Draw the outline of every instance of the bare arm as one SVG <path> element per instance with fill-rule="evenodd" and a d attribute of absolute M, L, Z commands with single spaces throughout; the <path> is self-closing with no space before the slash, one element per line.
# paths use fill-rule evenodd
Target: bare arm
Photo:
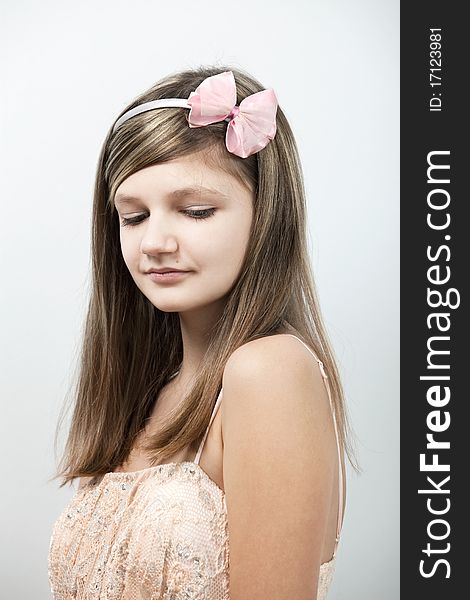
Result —
<path fill-rule="evenodd" d="M 223 474 L 227 505 L 230 546 L 230 586 L 231 600 L 293 600 L 315 600 L 328 512 L 331 500 L 336 447 L 328 396 L 316 361 L 297 341 L 286 336 L 274 336 L 252 341 L 236 350 L 227 362 L 223 381 L 222 426 L 224 443 Z"/>

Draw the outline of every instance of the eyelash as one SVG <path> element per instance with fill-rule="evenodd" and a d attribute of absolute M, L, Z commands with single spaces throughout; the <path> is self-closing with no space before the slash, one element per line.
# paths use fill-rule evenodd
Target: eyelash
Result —
<path fill-rule="evenodd" d="M 183 210 L 182 212 L 188 215 L 191 219 L 199 220 L 206 219 L 213 215 L 216 209 L 214 208 L 210 208 L 208 209 L 203 209 L 191 211 L 192 210 Z M 145 218 L 144 215 L 140 215 L 130 218 L 122 218 L 121 223 L 122 226 L 134 226 L 139 224 Z M 200 215 L 201 212 L 204 215 Z M 199 214 L 199 216 L 195 215 Z"/>

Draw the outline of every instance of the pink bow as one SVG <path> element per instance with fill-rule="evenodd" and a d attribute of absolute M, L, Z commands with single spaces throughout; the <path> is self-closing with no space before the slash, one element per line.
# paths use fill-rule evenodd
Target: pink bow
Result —
<path fill-rule="evenodd" d="M 232 71 L 228 71 L 206 78 L 187 99 L 187 103 L 191 108 L 188 118 L 190 128 L 199 127 L 224 120 L 229 120 L 225 140 L 227 149 L 238 156 L 245 158 L 263 149 L 276 134 L 276 123 L 277 99 L 272 89 L 264 90 L 250 95 L 241 101 L 240 105 L 236 107 L 236 85 Z"/>

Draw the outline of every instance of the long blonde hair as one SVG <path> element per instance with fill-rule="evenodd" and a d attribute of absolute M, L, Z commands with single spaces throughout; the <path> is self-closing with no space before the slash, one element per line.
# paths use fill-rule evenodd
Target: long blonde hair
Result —
<path fill-rule="evenodd" d="M 127 177 L 146 167 L 202 151 L 208 165 L 224 169 L 256 192 L 250 239 L 239 275 L 227 296 L 223 313 L 211 329 L 206 352 L 193 387 L 182 400 L 174 417 L 149 439 L 146 449 L 152 464 L 159 464 L 186 448 L 196 448 L 206 430 L 214 404 L 221 387 L 224 367 L 232 351 L 250 340 L 275 334 L 284 323 L 290 324 L 323 362 L 329 378 L 341 445 L 346 450 L 350 463 L 357 470 L 342 386 L 335 359 L 323 324 L 308 252 L 306 224 L 306 203 L 302 170 L 294 136 L 280 106 L 277 112 L 277 132 L 275 138 L 260 152 L 244 159 L 231 154 L 225 148 L 226 123 L 222 122 L 199 128 L 188 128 L 185 109 L 168 108 L 146 112 L 129 119 L 114 132 L 110 129 L 102 147 L 96 173 L 92 219 L 92 282 L 88 309 L 81 342 L 78 377 L 72 394 L 73 412 L 64 452 L 54 478 L 63 477 L 60 487 L 78 477 L 102 475 L 124 462 L 150 414 L 159 393 L 182 363 L 182 341 L 178 314 L 159 311 L 137 288 L 125 264 L 120 250 L 119 221 L 113 202 L 116 190 Z M 237 105 L 247 96 L 265 88 L 255 78 L 237 68 L 212 66 L 186 70 L 163 78 L 129 104 L 121 114 L 143 102 L 168 97 L 186 98 L 207 77 L 230 69 L 234 74 L 237 90 Z"/>

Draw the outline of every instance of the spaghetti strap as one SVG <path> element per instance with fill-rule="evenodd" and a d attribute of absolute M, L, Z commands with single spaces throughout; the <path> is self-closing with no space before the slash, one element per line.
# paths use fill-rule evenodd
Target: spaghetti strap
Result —
<path fill-rule="evenodd" d="M 332 413 L 335 431 L 339 467 L 338 482 L 339 489 L 338 490 L 339 501 L 336 536 L 333 558 L 335 557 L 339 541 L 343 518 L 343 474 L 339 441 L 338 429 L 337 427 L 336 416 L 332 400 L 330 387 L 328 377 L 325 371 L 323 363 L 316 355 L 310 347 L 297 336 L 290 334 L 283 334 L 291 336 L 299 340 L 312 354 L 319 364 L 320 370 L 324 381 L 328 396 Z"/>
<path fill-rule="evenodd" d="M 221 388 L 212 412 L 209 424 L 206 430 L 195 457 L 193 462 L 196 464 L 199 464 L 200 457 L 211 425 L 214 419 L 222 397 L 222 388 Z"/>

